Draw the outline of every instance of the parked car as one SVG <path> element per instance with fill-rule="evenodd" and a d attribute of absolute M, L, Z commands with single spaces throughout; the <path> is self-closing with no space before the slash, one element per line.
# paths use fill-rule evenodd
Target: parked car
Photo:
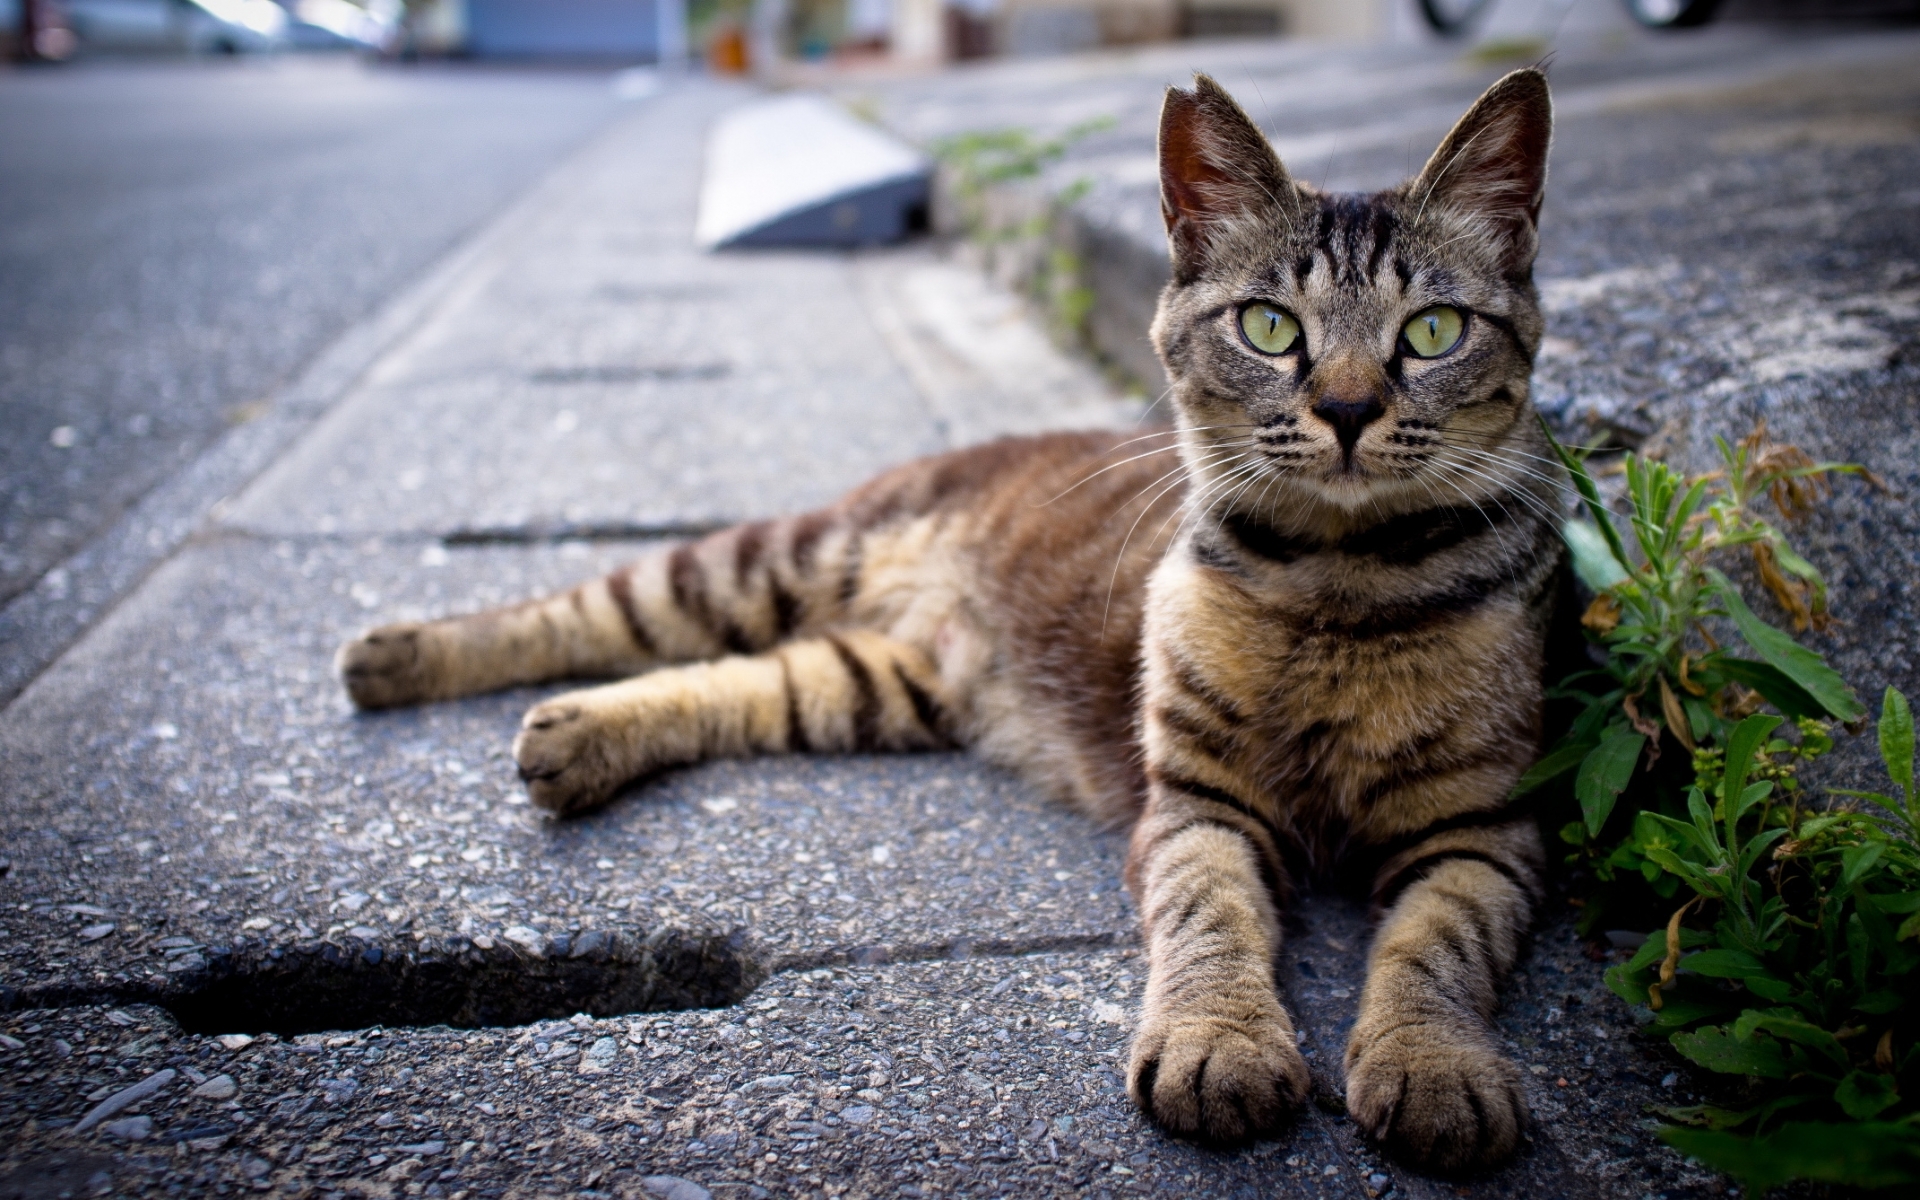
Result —
<path fill-rule="evenodd" d="M 185 53 L 238 54 L 278 50 L 287 45 L 288 13 L 272 0 L 65 0 L 61 5 L 82 52 Z"/>

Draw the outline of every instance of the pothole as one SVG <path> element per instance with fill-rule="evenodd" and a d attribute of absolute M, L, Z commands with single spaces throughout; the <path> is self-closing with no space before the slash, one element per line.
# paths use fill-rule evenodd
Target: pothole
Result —
<path fill-rule="evenodd" d="M 613 932 L 577 941 L 568 955 L 534 956 L 506 943 L 483 949 L 468 943 L 439 950 L 334 942 L 202 954 L 202 964 L 168 976 L 93 987 L 71 985 L 23 990 L 3 998 L 7 1008 L 50 1008 L 103 1003 L 147 1003 L 166 1008 L 189 1034 L 270 1033 L 282 1036 L 380 1026 L 511 1027 L 584 1013 L 597 1017 L 726 1006 L 739 1003 L 767 977 L 768 970 L 747 951 L 744 934 L 711 937 L 666 931 L 643 937 Z"/>

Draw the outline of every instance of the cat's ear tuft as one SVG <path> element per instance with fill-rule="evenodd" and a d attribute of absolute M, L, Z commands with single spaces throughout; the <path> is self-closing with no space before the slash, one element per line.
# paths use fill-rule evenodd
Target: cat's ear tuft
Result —
<path fill-rule="evenodd" d="M 1409 198 L 1420 213 L 1443 207 L 1484 221 L 1507 269 L 1523 273 L 1530 267 L 1538 247 L 1537 223 L 1545 187 L 1552 122 L 1551 99 L 1545 73 L 1531 67 L 1513 71 L 1494 84 L 1457 123 L 1410 187 Z"/>
<path fill-rule="evenodd" d="M 1206 74 L 1198 74 L 1192 89 L 1168 88 L 1159 126 L 1159 165 L 1163 214 L 1169 237 L 1176 281 L 1189 282 L 1204 271 L 1213 250 L 1230 227 L 1282 215 L 1295 205 L 1298 194 L 1264 135 L 1221 86 Z"/>

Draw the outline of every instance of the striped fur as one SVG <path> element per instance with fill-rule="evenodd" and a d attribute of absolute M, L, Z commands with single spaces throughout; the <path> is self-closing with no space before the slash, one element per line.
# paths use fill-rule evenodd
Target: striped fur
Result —
<path fill-rule="evenodd" d="M 1290 180 L 1260 133 L 1210 79 L 1169 94 L 1161 126 L 1163 194 L 1175 267 L 1152 332 L 1173 381 L 1174 428 L 1133 439 L 1095 433 L 1008 440 L 899 467 L 820 512 L 742 526 L 654 553 L 602 580 L 512 609 L 374 631 L 342 648 L 339 667 L 355 703 L 372 709 L 574 676 L 619 679 L 534 706 L 514 747 L 534 801 L 556 814 L 583 810 L 657 769 L 725 755 L 972 747 L 1104 821 L 1134 826 L 1127 876 L 1142 912 L 1151 970 L 1131 1067 L 1130 1088 L 1145 1111 L 1173 1132 L 1224 1143 L 1275 1130 L 1304 1097 L 1309 1077 L 1273 976 L 1281 907 L 1297 889 L 1329 881 L 1370 885 L 1380 921 L 1346 1062 L 1349 1110 L 1366 1132 L 1413 1162 L 1448 1171 L 1494 1162 L 1514 1149 L 1526 1120 L 1516 1076 L 1489 1029 L 1496 994 L 1542 893 L 1542 849 L 1532 817 L 1503 798 L 1538 749 L 1543 641 L 1558 568 L 1554 474 L 1527 400 L 1541 324 L 1530 274 L 1550 115 L 1543 76 L 1510 75 L 1481 99 L 1414 182 L 1373 196 L 1325 196 Z M 1296 353 L 1264 356 L 1238 334 L 1239 308 L 1252 300 L 1285 306 L 1305 330 Z M 1424 361 L 1405 352 L 1400 326 L 1433 303 L 1467 314 L 1459 347 Z"/>

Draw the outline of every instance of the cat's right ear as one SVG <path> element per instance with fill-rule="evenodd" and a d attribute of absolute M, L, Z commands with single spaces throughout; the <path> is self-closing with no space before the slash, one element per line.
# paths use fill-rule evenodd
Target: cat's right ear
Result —
<path fill-rule="evenodd" d="M 1228 94 L 1209 75 L 1198 74 L 1192 91 L 1169 87 L 1162 107 L 1158 145 L 1162 208 L 1171 248 L 1175 281 L 1190 282 L 1204 272 L 1214 252 L 1234 227 L 1292 214 L 1298 194 L 1267 139 Z"/>

